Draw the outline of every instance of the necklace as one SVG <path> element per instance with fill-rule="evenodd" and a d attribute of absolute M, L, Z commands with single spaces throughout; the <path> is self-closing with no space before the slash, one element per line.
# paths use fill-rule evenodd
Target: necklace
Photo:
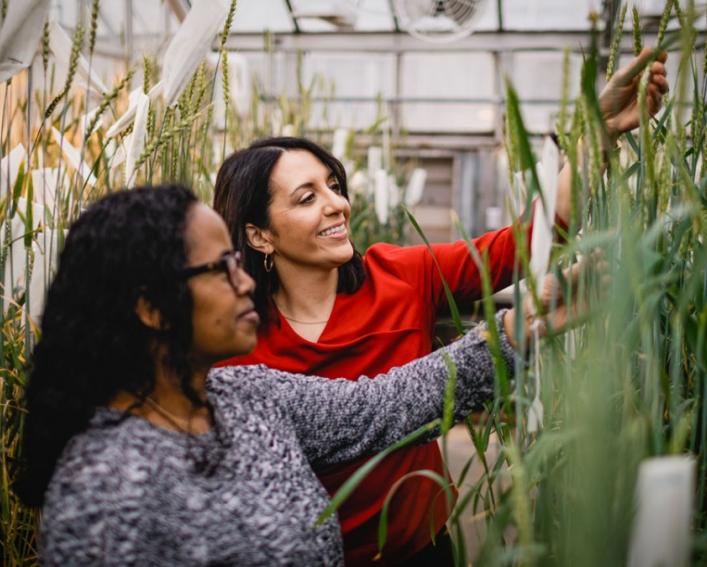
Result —
<path fill-rule="evenodd" d="M 289 317 L 283 314 L 283 317 L 289 321 L 290 321 L 301 324 L 323 324 L 328 322 L 328 319 L 323 321 L 303 321 L 295 319 L 291 317 Z"/>
<path fill-rule="evenodd" d="M 328 322 L 328 320 L 318 321 L 304 321 L 296 319 L 292 317 L 287 316 L 276 302 L 275 305 L 284 318 L 289 321 L 300 324 L 306 324 L 304 325 L 311 324 L 311 325 L 318 324 L 324 324 Z"/>
<path fill-rule="evenodd" d="M 189 431 L 177 423 L 178 422 L 186 423 L 188 428 L 191 423 L 190 419 L 175 414 L 169 411 L 158 403 L 158 402 L 151 397 L 147 395 L 145 402 L 179 430 L 185 433 L 189 433 Z"/>
<path fill-rule="evenodd" d="M 187 456 L 192 460 L 195 471 L 200 474 L 211 475 L 222 460 L 226 447 L 230 446 L 230 442 L 223 437 L 217 419 L 213 429 L 215 436 L 216 443 L 208 442 L 199 435 L 195 436 L 191 429 L 191 420 L 174 414 L 162 406 L 151 397 L 147 396 L 144 401 L 179 431 L 188 436 L 188 444 L 186 450 Z M 179 421 L 187 424 L 187 428 L 180 426 Z"/>

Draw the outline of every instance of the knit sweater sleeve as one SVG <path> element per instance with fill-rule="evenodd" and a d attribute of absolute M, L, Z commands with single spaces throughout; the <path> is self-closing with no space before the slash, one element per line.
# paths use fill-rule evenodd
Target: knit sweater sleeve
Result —
<path fill-rule="evenodd" d="M 221 368 L 213 372 L 235 376 L 247 389 L 256 388 L 260 395 L 273 399 L 288 418 L 310 463 L 316 467 L 341 463 L 383 449 L 420 427 L 441 416 L 445 391 L 449 375 L 447 363 L 451 361 L 456 367 L 455 420 L 461 419 L 493 397 L 495 389 L 495 368 L 483 329 L 477 328 L 458 341 L 431 354 L 373 378 L 361 377 L 355 381 L 340 379 L 334 380 L 273 370 L 263 366 Z M 506 336 L 501 332 L 501 351 L 508 373 L 512 372 L 515 353 Z M 438 431 L 432 430 L 421 441 L 428 441 L 438 435 Z M 503 311 L 496 316 L 500 323 Z"/>

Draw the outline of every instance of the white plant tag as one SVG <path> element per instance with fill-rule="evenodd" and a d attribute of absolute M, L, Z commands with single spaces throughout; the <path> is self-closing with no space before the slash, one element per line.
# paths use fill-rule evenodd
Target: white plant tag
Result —
<path fill-rule="evenodd" d="M 5 82 L 31 64 L 38 47 L 50 6 L 50 0 L 25 0 L 21 1 L 11 1 L 7 6 L 7 12 L 0 28 L 0 77 L 0 82 Z"/>
<path fill-rule="evenodd" d="M 421 200 L 424 192 L 427 175 L 426 169 L 422 168 L 415 168 L 412 173 L 408 182 L 405 192 L 405 202 L 408 207 L 412 207 L 418 204 Z"/>
<path fill-rule="evenodd" d="M 147 131 L 147 125 L 150 100 L 146 94 L 141 92 L 137 95 L 135 104 L 136 110 L 136 115 L 133 130 L 130 136 L 125 163 L 125 182 L 126 186 L 130 187 L 133 181 L 133 177 L 135 174 L 135 166 L 136 162 L 144 148 Z"/>
<path fill-rule="evenodd" d="M 629 554 L 629 567 L 656 567 L 661 566 L 684 567 L 688 565 L 691 548 L 690 538 L 695 477 L 695 460 L 688 456 L 667 456 L 648 459 L 640 464 L 636 488 L 637 504 L 637 511 L 634 519 Z"/>
<path fill-rule="evenodd" d="M 79 172 L 84 182 L 92 186 L 96 184 L 96 177 L 91 173 L 91 168 L 85 161 L 81 159 L 81 151 L 75 147 L 54 127 L 52 127 L 52 133 L 56 142 L 60 147 L 67 161 L 75 170 Z"/>
<path fill-rule="evenodd" d="M 388 175 L 386 171 L 382 169 L 376 170 L 374 181 L 374 193 L 375 211 L 378 219 L 381 224 L 385 224 L 388 220 L 389 202 Z"/>
<path fill-rule="evenodd" d="M 546 136 L 543 150 L 540 171 L 541 188 L 543 199 L 536 202 L 533 217 L 533 232 L 531 242 L 531 256 L 530 265 L 532 276 L 540 287 L 548 269 L 552 244 L 557 190 L 557 183 L 559 164 L 559 153 L 557 147 L 550 138 Z M 535 395 L 528 412 L 528 432 L 533 433 L 542 428 L 544 411 L 540 397 L 541 396 L 539 335 L 536 324 L 530 340 L 534 358 L 534 383 Z"/>
<path fill-rule="evenodd" d="M 57 179 L 59 172 L 58 168 L 41 168 L 31 170 L 33 190 L 33 201 L 41 207 L 46 206 L 51 212 L 53 209 L 56 195 Z"/>
<path fill-rule="evenodd" d="M 135 103 L 138 99 L 136 91 L 142 91 L 141 87 L 140 89 L 136 89 L 130 93 L 128 108 L 124 114 L 120 116 L 116 122 L 110 127 L 106 133 L 106 138 L 112 138 L 127 128 L 132 122 L 136 114 L 137 108 Z M 163 85 L 162 81 L 160 81 L 154 85 L 147 94 L 150 100 L 153 101 L 161 94 Z"/>
<path fill-rule="evenodd" d="M 51 20 L 49 26 L 49 43 L 51 51 L 58 66 L 63 70 L 61 75 L 68 71 L 71 54 L 73 40 L 56 21 Z M 86 86 L 96 94 L 100 96 L 109 90 L 97 74 L 95 68 L 91 69 L 88 62 L 84 56 L 79 54 L 77 61 L 76 76 L 73 83 L 74 87 L 84 89 Z"/>
<path fill-rule="evenodd" d="M 337 128 L 334 132 L 333 136 L 332 153 L 337 159 L 341 160 L 344 156 L 346 148 L 346 144 L 349 134 L 349 130 L 345 128 Z"/>
<path fill-rule="evenodd" d="M 215 36 L 223 25 L 228 14 L 229 3 L 224 0 L 195 0 L 182 23 L 170 42 L 164 54 L 162 79 L 164 83 L 164 90 L 165 102 L 169 106 L 175 103 L 200 63 L 208 54 Z"/>
<path fill-rule="evenodd" d="M 0 161 L 0 197 L 12 192 L 12 189 L 18 174 L 21 163 L 27 163 L 27 155 L 26 150 L 22 144 L 18 144 L 4 157 Z"/>

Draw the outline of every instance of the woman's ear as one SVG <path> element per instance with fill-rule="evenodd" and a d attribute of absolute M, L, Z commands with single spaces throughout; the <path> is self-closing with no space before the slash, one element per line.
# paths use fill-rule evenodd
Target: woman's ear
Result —
<path fill-rule="evenodd" d="M 162 313 L 155 307 L 142 295 L 140 295 L 135 306 L 135 312 L 143 325 L 157 332 L 167 330 L 168 326 L 164 324 Z"/>
<path fill-rule="evenodd" d="M 250 223 L 246 224 L 246 235 L 249 246 L 259 252 L 266 254 L 273 254 L 274 248 L 271 243 L 270 233 L 268 230 L 260 228 Z"/>

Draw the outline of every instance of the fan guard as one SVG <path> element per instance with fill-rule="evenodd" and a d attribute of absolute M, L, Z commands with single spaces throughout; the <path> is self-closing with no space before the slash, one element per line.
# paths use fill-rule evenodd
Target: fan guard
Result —
<path fill-rule="evenodd" d="M 435 43 L 449 43 L 469 35 L 473 32 L 476 23 L 488 4 L 488 0 L 394 0 L 394 7 L 400 20 L 401 27 L 413 36 L 423 40 Z"/>

